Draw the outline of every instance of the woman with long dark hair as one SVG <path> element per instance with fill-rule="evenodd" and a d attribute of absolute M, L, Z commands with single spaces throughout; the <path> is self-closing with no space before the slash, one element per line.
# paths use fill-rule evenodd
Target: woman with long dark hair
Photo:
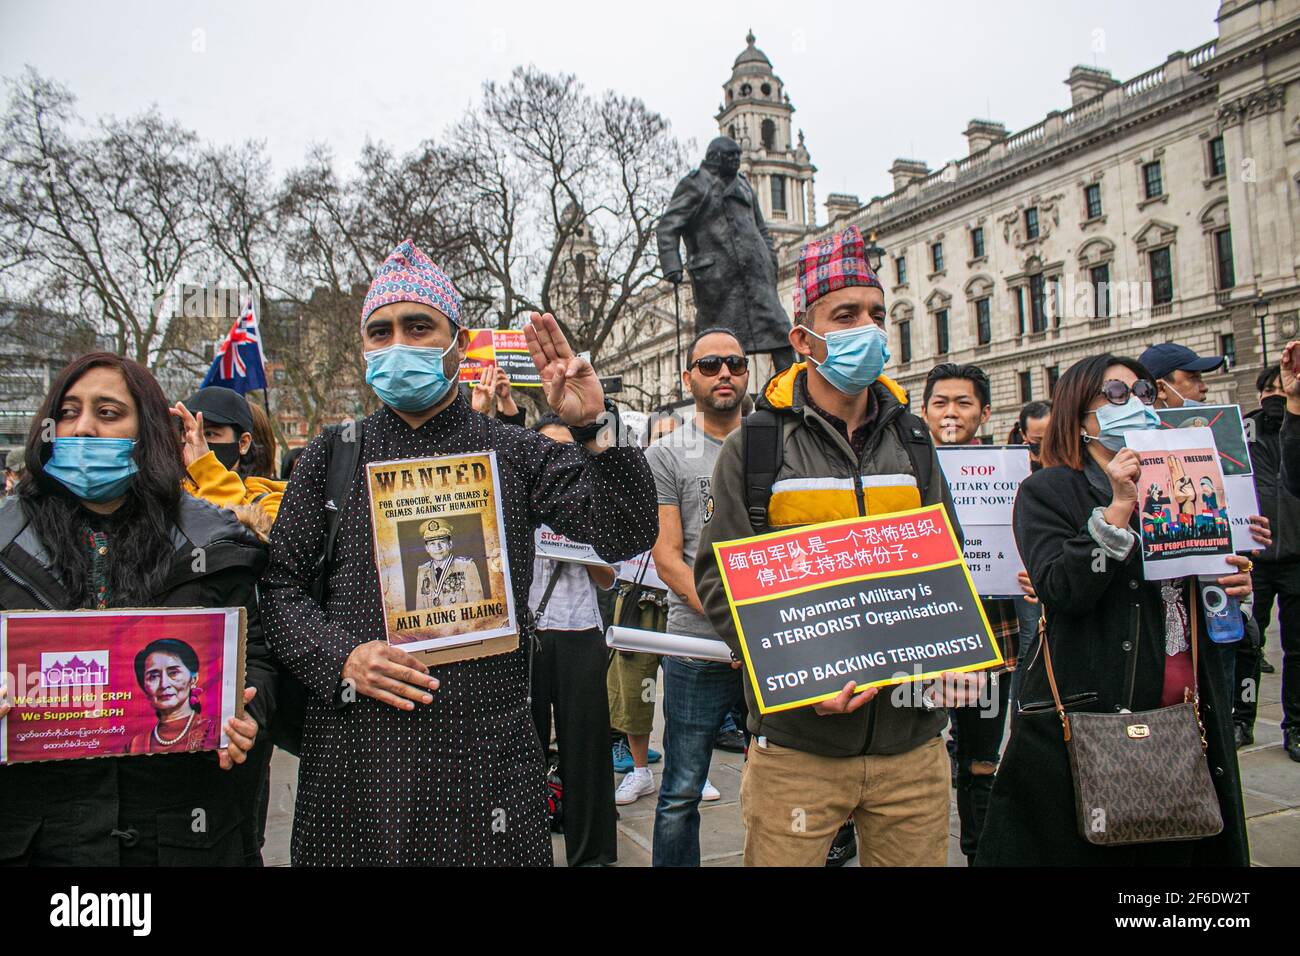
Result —
<path fill-rule="evenodd" d="M 1218 836 L 1192 840 L 1099 847 L 1080 836 L 1068 753 L 1038 640 L 1021 656 L 1022 680 L 1017 720 L 996 779 L 976 862 L 981 865 L 1247 865 L 1249 860 L 1240 781 L 1231 722 L 1231 705 L 1215 673 L 1220 665 L 1204 623 L 1196 580 L 1145 580 L 1136 520 L 1140 466 L 1137 454 L 1124 445 L 1123 433 L 1159 425 L 1152 407 L 1156 392 L 1153 378 L 1137 360 L 1106 354 L 1083 360 L 1066 371 L 1056 386 L 1050 422 L 1042 446 L 1043 468 L 1022 482 L 1012 515 L 1016 542 L 1046 616 L 1046 635 L 1059 693 L 1067 712 L 1139 712 L 1183 702 L 1186 693 L 1198 690 L 1210 771 L 1224 824 Z M 1217 582 L 1238 599 L 1250 594 L 1249 560 L 1232 554 Z M 1196 639 L 1200 676 L 1194 675 L 1190 642 Z"/>
<path fill-rule="evenodd" d="M 256 779 L 245 771 L 247 754 L 274 709 L 274 675 L 257 614 L 254 585 L 266 559 L 264 547 L 232 515 L 181 491 L 184 470 L 180 443 L 161 390 L 151 374 L 136 362 L 108 353 L 91 353 L 74 360 L 58 374 L 32 424 L 26 447 L 27 472 L 15 495 L 0 505 L 0 609 L 93 609 L 169 607 L 247 607 L 247 716 L 225 722 L 230 745 L 220 751 L 19 764 L 0 768 L 0 864 L 71 865 L 240 864 L 254 841 L 250 812 Z M 192 829 L 194 808 L 203 808 L 206 827 L 200 835 Z M 0 699 L 0 717 L 9 706 Z"/>

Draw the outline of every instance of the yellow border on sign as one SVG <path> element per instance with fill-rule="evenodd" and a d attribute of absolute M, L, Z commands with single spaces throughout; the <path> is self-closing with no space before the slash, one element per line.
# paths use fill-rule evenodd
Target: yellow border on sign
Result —
<path fill-rule="evenodd" d="M 914 515 L 939 513 L 958 556 L 956 560 L 923 567 L 868 575 L 782 592 L 779 598 L 867 580 L 911 574 L 960 565 L 977 608 L 980 620 L 989 636 L 995 655 L 993 660 L 944 671 L 932 671 L 897 679 L 891 678 L 860 685 L 855 683 L 854 694 L 876 687 L 906 684 L 935 677 L 945 673 L 958 673 L 989 669 L 1006 662 L 963 557 L 961 548 L 943 505 L 936 504 L 904 511 L 853 517 L 721 542 L 714 542 L 713 548 L 749 678 L 762 714 L 775 713 L 815 704 L 838 696 L 838 691 L 770 707 L 764 701 L 760 683 L 756 677 L 737 607 L 773 599 L 769 597 L 748 599 L 738 604 L 732 595 L 719 549 L 746 543 L 751 543 L 858 523 L 865 519 L 893 519 Z"/>

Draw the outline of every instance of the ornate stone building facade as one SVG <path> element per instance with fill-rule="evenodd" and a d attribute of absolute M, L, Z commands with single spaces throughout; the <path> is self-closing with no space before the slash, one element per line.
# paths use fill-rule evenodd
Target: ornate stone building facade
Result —
<path fill-rule="evenodd" d="M 969 155 L 934 169 L 916 159 L 900 159 L 891 166 L 895 191 L 864 204 L 849 196 L 831 195 L 825 225 L 781 233 L 781 301 L 791 303 L 795 255 L 801 242 L 856 224 L 886 251 L 881 269 L 889 315 L 890 362 L 886 370 L 918 398 L 926 373 L 938 361 L 974 362 L 985 368 L 993 383 L 994 416 L 983 435 L 1002 441 L 1023 402 L 1048 397 L 1059 374 L 1080 358 L 1106 350 L 1135 356 L 1152 343 L 1178 340 L 1202 354 L 1227 354 L 1232 369 L 1207 377 L 1211 398 L 1255 406 L 1254 378 L 1266 357 L 1273 362 L 1284 340 L 1296 337 L 1300 292 L 1300 0 L 1226 0 L 1220 5 L 1217 38 L 1121 83 L 1099 68 L 1075 67 L 1067 77 L 1071 105 L 1011 135 L 997 121 L 973 119 L 966 129 Z M 673 387 L 672 298 L 666 286 L 646 295 L 635 333 L 599 356 L 603 374 L 622 374 L 631 387 L 626 400 L 667 396 Z M 692 330 L 689 303 L 682 302 L 683 337 Z M 752 387 L 761 387 L 764 369 L 758 369 Z"/>

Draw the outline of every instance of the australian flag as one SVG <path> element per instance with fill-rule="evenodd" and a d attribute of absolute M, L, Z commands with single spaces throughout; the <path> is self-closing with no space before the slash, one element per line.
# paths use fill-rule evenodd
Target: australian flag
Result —
<path fill-rule="evenodd" d="M 217 354 L 201 386 L 216 386 L 229 388 L 240 394 L 267 387 L 259 330 L 253 300 L 249 299 L 240 316 L 226 337 L 217 347 Z"/>

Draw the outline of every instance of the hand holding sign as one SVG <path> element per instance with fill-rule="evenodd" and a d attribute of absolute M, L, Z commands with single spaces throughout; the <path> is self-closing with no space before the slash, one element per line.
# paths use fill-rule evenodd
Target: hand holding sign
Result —
<path fill-rule="evenodd" d="M 856 683 L 850 680 L 835 698 L 814 705 L 815 712 L 822 716 L 834 714 L 845 714 L 854 712 L 876 697 L 879 691 L 879 687 L 871 687 L 856 695 L 854 691 Z"/>
<path fill-rule="evenodd" d="M 1112 488 L 1112 501 L 1105 511 L 1105 516 L 1108 523 L 1115 527 L 1126 528 L 1138 502 L 1137 481 L 1141 474 L 1140 458 L 1136 452 L 1129 448 L 1123 448 L 1106 467 L 1106 472 Z"/>
<path fill-rule="evenodd" d="M 244 763 L 253 746 L 259 729 L 256 721 L 245 713 L 243 718 L 233 716 L 226 721 L 223 730 L 230 742 L 226 748 L 218 752 L 219 765 L 222 770 L 230 770 L 234 765 Z M 256 694 L 256 687 L 247 687 L 244 692 L 244 704 L 251 702 Z"/>
<path fill-rule="evenodd" d="M 359 693 L 400 709 L 413 711 L 416 701 L 427 704 L 433 702 L 429 691 L 437 690 L 439 681 L 429 676 L 427 667 L 412 655 L 379 639 L 359 645 L 349 654 L 342 675 L 345 681 L 350 681 Z"/>
<path fill-rule="evenodd" d="M 987 684 L 987 676 L 979 672 L 945 672 L 923 690 L 923 695 L 935 709 L 943 709 L 975 706 L 981 703 Z"/>

